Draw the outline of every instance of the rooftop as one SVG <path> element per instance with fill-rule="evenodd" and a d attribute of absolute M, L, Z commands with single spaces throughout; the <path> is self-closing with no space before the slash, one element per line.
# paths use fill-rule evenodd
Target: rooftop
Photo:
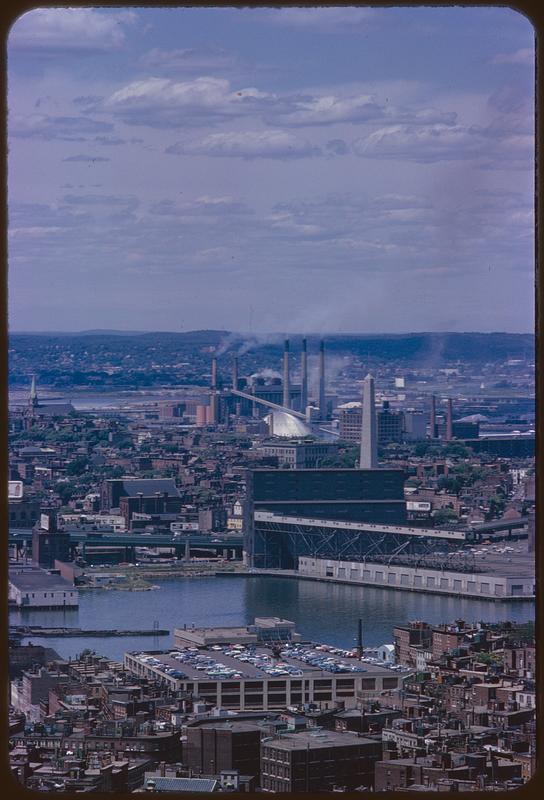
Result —
<path fill-rule="evenodd" d="M 73 585 L 59 575 L 52 575 L 44 570 L 36 570 L 20 572 L 9 569 L 9 582 L 21 590 L 29 590 L 42 589 L 51 591 L 58 590 L 74 590 Z"/>
<path fill-rule="evenodd" d="M 370 677 L 383 674 L 392 675 L 397 674 L 386 666 L 359 661 L 351 651 L 323 651 L 323 645 L 297 643 L 283 646 L 278 656 L 270 647 L 251 645 L 214 645 L 210 647 L 178 647 L 170 651 L 130 652 L 130 656 L 160 675 L 162 673 L 175 679 L 204 681 L 258 679 L 263 680 L 307 677 L 332 678 L 336 673 L 345 677 L 363 674 Z"/>
<path fill-rule="evenodd" d="M 214 779 L 202 778 L 168 777 L 150 777 L 145 780 L 146 786 L 153 786 L 156 791 L 163 792 L 190 792 L 209 793 L 215 791 L 218 782 Z"/>
<path fill-rule="evenodd" d="M 323 748 L 370 745 L 376 745 L 376 741 L 370 738 L 360 737 L 350 733 L 322 730 L 311 732 L 303 730 L 294 734 L 284 734 L 277 738 L 262 741 L 266 746 L 284 750 L 295 750 L 304 749 L 315 750 Z"/>

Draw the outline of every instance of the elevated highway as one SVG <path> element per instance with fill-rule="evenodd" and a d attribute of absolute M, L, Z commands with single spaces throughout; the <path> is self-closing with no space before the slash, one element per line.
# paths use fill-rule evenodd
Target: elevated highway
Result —
<path fill-rule="evenodd" d="M 242 557 L 243 539 L 240 535 L 222 534 L 190 534 L 186 536 L 137 533 L 117 533 L 94 531 L 69 530 L 71 550 L 73 557 L 78 551 L 84 559 L 88 547 L 125 547 L 125 560 L 130 561 L 136 560 L 136 548 L 170 548 L 178 558 L 199 552 L 220 555 L 227 551 L 228 555 L 234 554 L 238 558 Z M 32 529 L 10 529 L 8 539 L 9 545 L 15 547 L 17 552 L 24 550 L 30 550 L 32 546 Z"/>

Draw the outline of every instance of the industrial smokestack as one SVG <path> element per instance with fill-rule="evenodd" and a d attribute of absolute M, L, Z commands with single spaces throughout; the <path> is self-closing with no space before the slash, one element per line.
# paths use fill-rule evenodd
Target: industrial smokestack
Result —
<path fill-rule="evenodd" d="M 290 386 L 289 363 L 289 340 L 286 338 L 285 343 L 283 361 L 283 406 L 290 409 Z"/>
<path fill-rule="evenodd" d="M 305 337 L 302 341 L 301 364 L 301 393 L 300 410 L 304 412 L 308 404 L 308 385 L 307 362 L 307 342 Z"/>
<path fill-rule="evenodd" d="M 429 431 L 429 436 L 432 440 L 436 438 L 436 397 L 433 393 L 431 396 L 430 420 Z"/>
<path fill-rule="evenodd" d="M 232 374 L 232 381 L 233 389 L 237 390 L 238 388 L 238 358 L 234 357 L 233 363 Z"/>
<path fill-rule="evenodd" d="M 211 376 L 211 380 L 210 403 L 209 402 L 210 410 L 210 416 L 209 423 L 215 425 L 218 421 L 218 408 L 217 385 L 217 361 L 216 357 L 212 357 Z"/>
<path fill-rule="evenodd" d="M 447 404 L 446 421 L 446 440 L 452 440 L 453 436 L 453 403 L 451 398 L 448 398 Z"/>
<path fill-rule="evenodd" d="M 217 387 L 217 361 L 216 357 L 212 357 L 211 378 L 211 389 L 216 391 Z"/>
<path fill-rule="evenodd" d="M 321 419 L 326 419 L 327 415 L 325 391 L 325 361 L 324 342 L 322 339 L 320 343 L 319 366 L 319 407 Z"/>
<path fill-rule="evenodd" d="M 375 396 L 374 379 L 369 373 L 365 378 L 363 383 L 362 423 L 361 432 L 361 442 L 359 466 L 362 469 L 375 469 L 378 467 L 377 448 L 377 422 L 375 406 Z"/>

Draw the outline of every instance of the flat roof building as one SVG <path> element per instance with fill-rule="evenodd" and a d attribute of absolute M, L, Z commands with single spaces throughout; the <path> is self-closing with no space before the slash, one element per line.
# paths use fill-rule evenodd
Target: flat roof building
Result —
<path fill-rule="evenodd" d="M 175 629 L 174 634 L 174 642 L 176 646 L 184 647 L 188 646 L 207 647 L 214 645 L 235 644 L 253 644 L 269 642 L 278 642 L 299 641 L 301 637 L 294 629 L 295 622 L 274 617 L 272 618 L 256 618 L 254 624 L 243 627 L 231 627 L 195 628 L 194 626 Z"/>
<path fill-rule="evenodd" d="M 337 541 L 332 542 L 330 535 L 325 538 L 317 534 L 306 537 L 290 535 L 271 528 L 269 524 L 258 519 L 259 512 L 272 512 L 276 514 L 301 518 L 377 523 L 400 525 L 406 521 L 406 502 L 404 496 L 405 473 L 398 469 L 304 469 L 288 470 L 257 469 L 249 470 L 246 478 L 245 531 L 244 547 L 248 564 L 253 567 L 296 569 L 299 556 L 314 556 L 317 552 L 328 555 L 336 551 Z M 347 538 L 347 533 L 339 532 L 335 539 Z"/>
<path fill-rule="evenodd" d="M 308 793 L 330 791 L 335 788 L 353 790 L 362 787 L 372 789 L 374 782 L 374 764 L 381 759 L 382 741 L 358 736 L 351 733 L 320 730 L 314 732 L 304 731 L 263 741 L 261 745 L 261 786 L 264 791 L 279 792 L 304 792 Z"/>
<path fill-rule="evenodd" d="M 56 574 L 51 574 L 45 570 L 38 567 L 30 568 L 26 566 L 22 568 L 10 568 L 8 581 L 9 601 L 20 608 L 44 609 L 57 608 L 74 608 L 79 606 L 78 590 L 67 580 Z"/>
<path fill-rule="evenodd" d="M 355 707 L 358 698 L 378 695 L 382 691 L 398 690 L 409 673 L 401 674 L 386 665 L 377 665 L 357 660 L 354 651 L 339 651 L 326 645 L 318 645 L 291 640 L 280 644 L 272 640 L 267 645 L 254 642 L 239 642 L 249 634 L 242 628 L 229 629 L 218 629 L 222 644 L 178 644 L 170 651 L 129 652 L 124 655 L 124 667 L 134 675 L 160 682 L 173 689 L 188 692 L 214 706 L 236 711 L 252 710 L 256 711 L 281 710 L 289 706 L 313 703 L 325 708 L 332 708 L 339 699 L 348 707 Z M 202 641 L 208 637 L 200 631 L 194 639 Z M 186 633 L 186 629 L 177 629 L 176 636 L 180 630 L 182 636 Z M 214 634 L 210 632 L 209 641 L 213 639 Z"/>

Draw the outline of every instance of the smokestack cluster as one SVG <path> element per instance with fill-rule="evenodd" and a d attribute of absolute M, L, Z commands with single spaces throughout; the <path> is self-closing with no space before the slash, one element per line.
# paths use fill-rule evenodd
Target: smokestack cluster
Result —
<path fill-rule="evenodd" d="M 327 406 L 325 388 L 325 362 L 324 341 L 321 339 L 319 355 L 319 379 L 317 405 L 319 409 L 314 409 L 315 417 L 323 420 L 327 419 Z M 287 337 L 284 341 L 282 390 L 282 406 L 290 410 L 293 406 L 291 399 L 290 362 L 290 342 Z M 300 365 L 301 378 L 300 393 L 300 410 L 303 414 L 308 406 L 309 398 L 307 338 L 303 338 Z M 218 422 L 219 398 L 217 368 L 217 358 L 213 356 L 211 370 L 210 401 L 209 416 L 213 422 Z M 239 364 L 238 357 L 234 357 L 232 365 L 232 389 L 239 390 Z M 255 395 L 256 391 L 254 384 L 248 391 Z M 253 401 L 253 415 L 256 416 L 256 405 Z"/>
<path fill-rule="evenodd" d="M 368 373 L 363 382 L 362 426 L 361 431 L 361 441 L 359 465 L 360 469 L 376 469 L 378 466 L 377 447 L 377 422 L 375 406 L 375 395 L 374 378 Z"/>
<path fill-rule="evenodd" d="M 302 341 L 301 364 L 301 395 L 300 408 L 302 412 L 305 412 L 308 402 L 308 385 L 307 362 L 307 342 L 305 337 Z"/>
<path fill-rule="evenodd" d="M 283 359 L 283 406 L 290 409 L 290 384 L 289 361 L 289 340 L 286 338 L 285 343 Z"/>

